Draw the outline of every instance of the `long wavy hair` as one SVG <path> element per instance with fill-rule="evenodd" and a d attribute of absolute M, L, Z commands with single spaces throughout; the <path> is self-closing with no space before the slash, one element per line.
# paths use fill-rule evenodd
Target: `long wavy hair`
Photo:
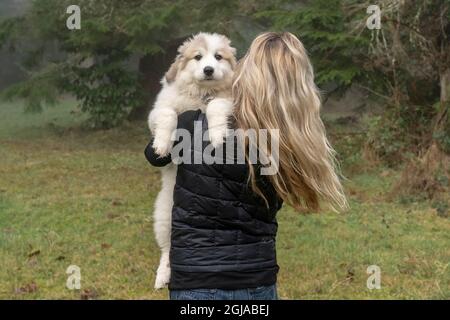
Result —
<path fill-rule="evenodd" d="M 268 32 L 260 35 L 253 41 L 247 53 L 240 61 L 235 72 L 232 90 L 236 110 L 234 115 L 237 128 L 246 130 L 251 129 L 269 129 L 278 129 L 278 157 L 279 165 L 277 173 L 268 177 L 278 194 L 284 201 L 300 212 L 320 211 L 322 201 L 326 202 L 335 211 L 345 210 L 348 206 L 342 186 L 336 171 L 335 152 L 326 138 L 324 125 L 320 117 L 321 104 L 319 91 L 314 82 L 314 72 L 306 51 L 300 40 L 292 34 L 287 32 L 280 33 Z M 249 162 L 250 175 L 249 181 L 254 192 L 260 195 L 267 202 L 266 198 L 258 186 L 254 166 Z M 268 159 L 273 155 L 267 154 Z"/>

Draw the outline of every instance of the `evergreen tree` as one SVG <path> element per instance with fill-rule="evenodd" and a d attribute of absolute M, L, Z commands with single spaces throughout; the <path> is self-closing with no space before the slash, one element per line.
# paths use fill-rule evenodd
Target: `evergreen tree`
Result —
<path fill-rule="evenodd" d="M 28 80 L 11 87 L 3 94 L 8 98 L 24 98 L 28 110 L 40 110 L 44 103 L 54 103 L 59 95 L 64 92 L 72 94 L 80 101 L 81 109 L 89 114 L 93 125 L 97 127 L 110 127 L 118 124 L 127 117 L 143 117 L 147 114 L 150 102 L 160 88 L 159 82 L 165 70 L 175 55 L 176 49 L 187 36 L 199 31 L 222 32 L 234 38 L 242 45 L 245 35 L 245 30 L 240 30 L 239 18 L 253 12 L 264 1 L 249 1 L 244 4 L 236 0 L 225 1 L 211 0 L 177 0 L 173 1 L 153 0 L 81 0 L 77 2 L 81 10 L 81 30 L 67 30 L 66 25 L 66 8 L 73 3 L 68 0 L 35 0 L 26 15 L 3 21 L 0 26 L 0 47 L 7 46 L 27 53 L 22 65 L 29 74 Z"/>

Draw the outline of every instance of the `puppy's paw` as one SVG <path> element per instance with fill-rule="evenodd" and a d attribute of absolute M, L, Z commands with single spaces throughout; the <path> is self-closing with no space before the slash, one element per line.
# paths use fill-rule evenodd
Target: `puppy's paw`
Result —
<path fill-rule="evenodd" d="M 234 110 L 233 104 L 231 100 L 223 98 L 216 98 L 209 103 L 206 110 L 206 114 L 208 121 L 208 130 L 210 141 L 214 148 L 219 146 L 224 143 L 224 139 L 227 137 L 228 131 L 229 122 L 229 118 L 232 114 Z"/>
<path fill-rule="evenodd" d="M 148 123 L 150 130 L 153 134 L 160 130 L 164 130 L 173 131 L 177 126 L 177 114 L 173 109 L 161 107 L 157 108 L 156 107 L 149 113 Z"/>
<path fill-rule="evenodd" d="M 228 129 L 226 123 L 222 125 L 213 127 L 209 129 L 208 128 L 209 138 L 211 143 L 214 148 L 216 148 L 224 143 L 224 139 L 226 138 Z"/>
<path fill-rule="evenodd" d="M 162 157 L 167 156 L 170 152 L 172 148 L 172 141 L 163 141 L 160 139 L 156 140 L 155 139 L 152 146 L 155 151 L 155 153 Z"/>
<path fill-rule="evenodd" d="M 169 266 L 165 264 L 161 264 L 158 268 L 155 282 L 154 287 L 156 289 L 161 289 L 165 287 L 169 284 L 170 280 L 170 278 L 171 270 Z"/>

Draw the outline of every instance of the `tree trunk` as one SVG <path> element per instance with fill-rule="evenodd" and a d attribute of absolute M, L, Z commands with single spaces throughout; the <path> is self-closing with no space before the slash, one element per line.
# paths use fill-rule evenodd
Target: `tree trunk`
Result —
<path fill-rule="evenodd" d="M 162 54 L 158 55 L 153 55 L 155 56 L 147 55 L 143 56 L 139 61 L 139 83 L 143 90 L 143 99 L 142 104 L 138 107 L 134 108 L 130 113 L 128 117 L 129 120 L 144 120 L 148 114 L 153 98 L 157 93 L 160 87 L 160 78 L 162 77 L 163 71 L 159 70 L 161 65 L 161 60 L 163 59 L 163 55 Z"/>
<path fill-rule="evenodd" d="M 448 68 L 441 74 L 440 78 L 441 92 L 441 102 L 449 102 L 450 100 L 450 68 Z"/>
<path fill-rule="evenodd" d="M 444 130 L 444 126 L 448 124 L 448 111 L 450 107 L 450 68 L 448 68 L 440 74 L 440 106 L 438 114 L 435 123 L 434 132 Z"/>
<path fill-rule="evenodd" d="M 139 62 L 139 74 L 140 84 L 143 89 L 143 100 L 142 105 L 132 110 L 128 116 L 128 120 L 146 120 L 154 100 L 161 87 L 160 81 L 166 71 L 169 67 L 175 57 L 178 45 L 169 45 L 164 53 L 153 55 L 148 54 L 142 57 Z"/>

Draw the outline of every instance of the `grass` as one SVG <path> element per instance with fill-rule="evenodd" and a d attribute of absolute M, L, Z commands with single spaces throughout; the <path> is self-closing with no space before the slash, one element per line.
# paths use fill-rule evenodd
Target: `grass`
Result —
<path fill-rule="evenodd" d="M 74 111 L 75 102 L 69 100 L 38 115 L 23 115 L 19 104 L 0 103 L 0 299 L 12 299 L 167 299 L 167 290 L 154 291 L 152 287 L 159 256 L 159 252 L 152 233 L 152 205 L 159 188 L 159 172 L 146 163 L 142 153 L 149 136 L 144 124 L 129 124 L 116 129 L 101 131 L 86 129 L 81 125 L 83 118 Z M 279 232 L 277 242 L 280 269 L 278 286 L 279 294 L 283 299 L 450 299 L 450 219 L 438 216 L 429 203 L 386 201 L 391 184 L 400 175 L 396 171 L 377 167 L 366 170 L 359 162 L 357 171 L 350 168 L 359 161 L 354 155 L 349 163 L 344 162 L 350 174 L 346 186 L 351 202 L 351 210 L 344 214 L 327 213 L 305 216 L 297 215 L 286 205 L 279 214 Z M 66 270 L 71 264 L 81 267 L 81 290 L 67 290 L 66 285 Z M 365 270 L 371 265 L 378 265 L 381 269 L 381 290 L 369 290 L 366 286 L 368 275 Z"/>

